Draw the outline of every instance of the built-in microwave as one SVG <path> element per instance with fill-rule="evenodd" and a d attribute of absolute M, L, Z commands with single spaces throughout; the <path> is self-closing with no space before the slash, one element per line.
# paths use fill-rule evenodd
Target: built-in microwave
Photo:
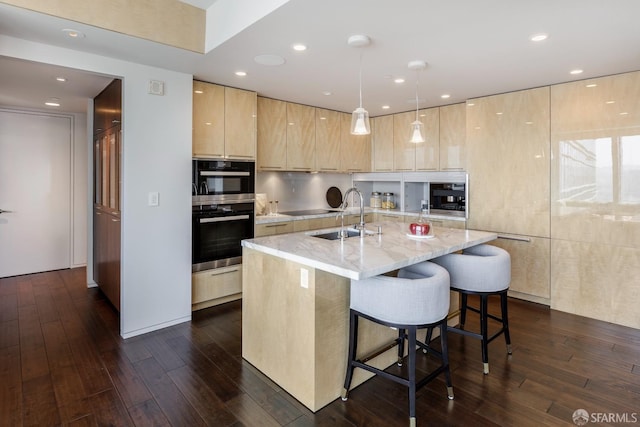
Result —
<path fill-rule="evenodd" d="M 240 195 L 250 198 L 254 198 L 255 188 L 255 162 L 250 162 L 202 159 L 193 159 L 192 170 L 192 196 L 233 196 L 236 200 Z M 206 197 L 209 201 L 212 198 Z"/>

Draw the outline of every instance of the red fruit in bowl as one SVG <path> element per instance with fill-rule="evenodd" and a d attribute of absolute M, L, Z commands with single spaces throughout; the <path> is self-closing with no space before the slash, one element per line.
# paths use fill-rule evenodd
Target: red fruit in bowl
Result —
<path fill-rule="evenodd" d="M 430 228 L 429 224 L 425 223 L 411 223 L 409 227 L 410 228 L 410 232 L 415 235 L 426 235 L 430 232 Z"/>

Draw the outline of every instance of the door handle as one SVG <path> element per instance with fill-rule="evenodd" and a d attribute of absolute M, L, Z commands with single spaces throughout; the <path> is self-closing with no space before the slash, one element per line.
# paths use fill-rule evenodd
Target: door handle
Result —
<path fill-rule="evenodd" d="M 12 211 L 8 210 L 6 210 L 0 209 L 0 214 L 5 213 L 13 213 Z"/>

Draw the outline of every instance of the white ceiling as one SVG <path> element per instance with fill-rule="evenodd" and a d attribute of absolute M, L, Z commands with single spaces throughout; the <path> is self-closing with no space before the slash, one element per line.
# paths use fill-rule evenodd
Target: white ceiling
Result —
<path fill-rule="evenodd" d="M 359 57 L 362 52 L 363 101 L 372 116 L 415 109 L 416 76 L 419 77 L 420 108 L 462 102 L 469 98 L 593 77 L 640 70 L 640 32 L 637 28 L 640 5 L 639 0 L 540 0 L 536 1 L 492 0 L 398 0 L 325 0 L 321 1 L 291 0 L 279 8 L 205 55 L 198 54 L 0 4 L 0 33 L 16 37 L 75 49 L 193 74 L 198 79 L 257 91 L 260 95 L 348 112 L 357 107 Z M 6 101 L 5 94 L 12 91 L 11 99 L 27 100 L 36 94 L 40 105 L 46 88 L 35 94 L 28 90 L 33 84 L 26 72 L 5 73 L 6 59 L 0 62 L 0 104 Z M 283 56 L 286 63 L 280 66 L 258 65 L 252 58 L 263 53 Z M 369 35 L 373 43 L 364 49 L 347 46 L 348 37 L 355 34 Z M 82 40 L 66 40 L 59 30 L 72 25 L 88 35 Z M 425 60 L 429 66 L 420 73 L 408 70 L 407 62 L 417 59 Z M 550 34 L 547 40 L 536 44 L 529 40 L 530 35 L 542 32 Z M 183 0 L 198 7 L 206 8 L 217 0 Z M 290 45 L 298 42 L 308 44 L 307 52 L 294 52 Z M 391 77 L 406 77 L 405 84 L 396 85 Z M 249 74 L 241 79 L 233 73 L 241 68 Z M 585 70 L 581 75 L 573 76 L 568 72 L 577 68 Z M 93 87 L 85 95 L 92 98 L 97 93 Z M 446 101 L 439 97 L 448 92 L 452 97 Z M 35 65 L 22 63 L 26 70 Z M 384 104 L 391 105 L 389 110 L 381 109 Z M 322 91 L 330 91 L 333 95 L 325 96 Z"/>

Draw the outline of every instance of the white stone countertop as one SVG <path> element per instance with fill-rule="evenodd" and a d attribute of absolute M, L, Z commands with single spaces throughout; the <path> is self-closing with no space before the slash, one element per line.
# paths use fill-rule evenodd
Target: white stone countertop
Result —
<path fill-rule="evenodd" d="M 336 212 L 308 215 L 299 215 L 293 216 L 279 213 L 274 215 L 259 215 L 255 217 L 255 224 L 263 224 L 288 221 L 292 221 L 319 218 L 328 217 L 334 217 L 338 214 L 339 210 L 334 211 Z M 431 213 L 427 218 L 460 221 L 465 221 L 464 212 L 452 211 L 445 213 Z M 418 217 L 420 212 L 403 212 L 399 210 L 392 210 L 373 208 L 365 208 L 365 214 L 372 213 L 378 213 L 405 216 Z M 358 207 L 345 209 L 345 214 L 350 215 L 358 215 L 360 211 Z"/>
<path fill-rule="evenodd" d="M 489 232 L 438 227 L 434 227 L 434 237 L 430 238 L 408 237 L 408 224 L 393 222 L 377 222 L 365 225 L 370 234 L 362 238 L 358 236 L 339 240 L 327 240 L 312 236 L 330 231 L 335 231 L 340 228 L 326 229 L 261 237 L 242 241 L 242 246 L 345 277 L 358 280 L 371 277 L 469 247 L 496 239 L 498 234 Z M 382 234 L 376 234 L 378 225 L 382 230 Z"/>

